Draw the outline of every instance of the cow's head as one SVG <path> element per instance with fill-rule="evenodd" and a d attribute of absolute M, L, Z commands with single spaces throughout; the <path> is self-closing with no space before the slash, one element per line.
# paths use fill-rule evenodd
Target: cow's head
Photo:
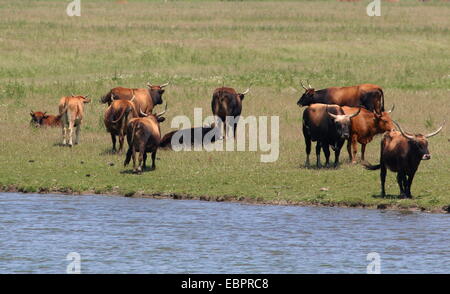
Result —
<path fill-rule="evenodd" d="M 88 95 L 83 96 L 81 95 L 77 95 L 71 94 L 71 97 L 76 98 L 80 100 L 84 103 L 90 103 L 91 101 L 92 100 L 88 98 L 87 99 Z"/>
<path fill-rule="evenodd" d="M 48 115 L 46 115 L 46 112 L 33 112 L 31 109 L 30 114 L 31 118 L 30 125 L 37 127 L 41 126 L 43 124 L 43 120 L 48 118 Z"/>
<path fill-rule="evenodd" d="M 418 134 L 410 134 L 405 132 L 397 122 L 393 121 L 402 135 L 402 136 L 406 138 L 410 144 L 414 149 L 417 153 L 417 156 L 421 158 L 421 160 L 427 160 L 431 159 L 431 155 L 428 149 L 428 143 L 427 139 L 433 136 L 438 134 L 442 129 L 445 123 L 445 122 L 435 131 L 426 135 Z"/>
<path fill-rule="evenodd" d="M 381 115 L 376 113 L 375 111 L 373 112 L 374 116 L 374 120 L 375 122 L 376 128 L 382 132 L 390 131 L 390 130 L 394 129 L 394 125 L 390 115 L 396 106 L 394 104 L 391 109 L 391 110 L 382 113 Z"/>
<path fill-rule="evenodd" d="M 336 127 L 336 131 L 339 137 L 343 139 L 348 139 L 350 136 L 351 122 L 351 118 L 356 116 L 360 113 L 361 109 L 361 106 L 356 113 L 349 115 L 344 115 L 346 114 L 341 115 L 337 115 L 333 114 L 328 111 L 328 105 L 327 107 L 327 112 L 329 116 L 333 119 L 335 127 Z"/>
<path fill-rule="evenodd" d="M 308 106 L 314 103 L 314 100 L 315 90 L 308 82 L 308 87 L 306 87 L 303 83 L 303 81 L 301 81 L 301 84 L 302 86 L 305 90 L 304 94 L 301 96 L 297 103 L 297 105 L 301 107 L 304 106 Z"/>
<path fill-rule="evenodd" d="M 166 102 L 165 109 L 165 110 L 159 113 L 153 114 L 154 113 L 148 114 L 141 111 L 143 110 L 140 110 L 140 115 L 143 117 L 152 117 L 159 123 L 163 122 L 165 121 L 165 117 L 163 117 L 167 110 L 167 104 Z"/>
<path fill-rule="evenodd" d="M 163 88 L 170 84 L 169 83 L 168 81 L 167 83 L 160 85 L 152 85 L 151 83 L 147 83 L 147 86 L 154 105 L 162 104 L 163 103 L 162 96 L 165 91 Z"/>

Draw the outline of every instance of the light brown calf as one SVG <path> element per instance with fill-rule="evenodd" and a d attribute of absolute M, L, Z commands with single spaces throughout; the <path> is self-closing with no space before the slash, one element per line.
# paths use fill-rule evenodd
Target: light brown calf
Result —
<path fill-rule="evenodd" d="M 83 118 L 84 106 L 85 103 L 89 103 L 91 100 L 86 98 L 88 96 L 72 96 L 61 97 L 59 104 L 59 114 L 61 117 L 62 126 L 63 144 L 72 147 L 73 143 L 73 129 L 76 128 L 76 133 L 75 144 L 79 143 L 80 130 L 81 124 Z"/>

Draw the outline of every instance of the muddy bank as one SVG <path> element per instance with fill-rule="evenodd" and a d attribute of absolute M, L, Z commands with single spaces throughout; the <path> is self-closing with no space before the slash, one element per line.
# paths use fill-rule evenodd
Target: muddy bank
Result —
<path fill-rule="evenodd" d="M 125 193 L 112 190 L 99 192 L 90 190 L 80 192 L 65 188 L 54 189 L 40 188 L 36 190 L 29 190 L 15 186 L 0 186 L 0 192 L 51 194 L 76 195 L 97 195 L 122 197 L 141 198 L 184 200 L 195 200 L 221 202 L 232 202 L 245 204 L 262 205 L 302 206 L 323 207 L 358 208 L 370 209 L 389 210 L 409 212 L 446 213 L 450 213 L 450 205 L 439 208 L 429 209 L 424 208 L 417 205 L 405 207 L 400 206 L 396 204 L 378 204 L 356 203 L 334 202 L 316 202 L 294 201 L 286 199 L 267 200 L 262 197 L 247 197 L 227 195 L 223 196 L 212 196 L 204 195 L 200 196 L 174 193 L 149 193 L 133 192 Z"/>

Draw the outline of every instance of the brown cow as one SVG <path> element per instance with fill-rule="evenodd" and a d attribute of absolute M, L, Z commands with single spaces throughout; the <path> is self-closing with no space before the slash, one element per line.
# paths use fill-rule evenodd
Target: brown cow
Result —
<path fill-rule="evenodd" d="M 227 126 L 233 127 L 234 136 L 236 139 L 236 130 L 238 122 L 242 109 L 242 101 L 247 93 L 250 91 L 248 89 L 242 93 L 238 93 L 232 88 L 226 87 L 216 88 L 213 94 L 211 105 L 213 114 L 218 118 L 217 124 L 219 128 L 222 123 L 223 127 L 223 137 L 225 138 L 227 134 Z"/>
<path fill-rule="evenodd" d="M 75 144 L 79 144 L 79 139 L 81 123 L 83 118 L 84 104 L 92 101 L 86 97 L 88 96 L 71 96 L 61 97 L 59 104 L 59 114 L 61 117 L 62 125 L 63 145 L 67 145 L 72 147 L 73 143 L 72 136 L 73 138 L 73 130 L 76 126 L 76 133 Z"/>
<path fill-rule="evenodd" d="M 111 135 L 112 145 L 112 151 L 116 153 L 116 136 L 119 136 L 119 154 L 123 149 L 123 145 L 128 123 L 130 119 L 134 118 L 139 116 L 136 110 L 134 105 L 131 101 L 125 100 L 114 100 L 109 107 L 105 110 L 104 117 L 104 123 L 107 130 Z"/>
<path fill-rule="evenodd" d="M 400 196 L 402 197 L 412 198 L 411 191 L 411 187 L 414 176 L 420 164 L 421 160 L 429 160 L 431 157 L 428 147 L 428 143 L 427 138 L 431 137 L 439 133 L 442 129 L 444 124 L 436 131 L 426 135 L 416 134 L 411 134 L 404 132 L 399 124 L 394 121 L 399 131 L 393 130 L 384 134 L 381 144 L 380 164 L 374 166 L 366 162 L 363 163 L 365 169 L 374 170 L 380 169 L 381 187 L 381 196 L 385 198 L 385 183 L 387 168 L 393 172 L 397 172 L 397 181 L 400 188 Z"/>
<path fill-rule="evenodd" d="M 54 116 L 56 115 L 49 115 L 45 112 L 38 112 L 40 111 L 33 112 L 31 109 L 30 114 L 31 118 L 30 125 L 32 125 L 36 127 L 57 127 L 61 125 L 61 117 L 60 115 Z"/>
<path fill-rule="evenodd" d="M 106 95 L 101 98 L 101 102 L 110 104 L 115 100 L 132 100 L 135 105 L 137 112 L 141 111 L 144 113 L 152 113 L 154 107 L 159 104 L 163 104 L 162 96 L 165 91 L 164 88 L 170 83 L 166 83 L 161 85 L 153 85 L 149 83 L 147 85 L 148 89 L 142 88 L 131 88 L 117 87 L 110 90 Z"/>
<path fill-rule="evenodd" d="M 395 106 L 394 105 L 390 111 L 384 112 L 380 115 L 362 108 L 359 115 L 351 119 L 351 136 L 347 142 L 347 148 L 350 160 L 352 163 L 356 163 L 357 143 L 361 143 L 361 160 L 364 161 L 366 144 L 370 143 L 375 135 L 394 129 L 394 126 L 391 118 L 389 114 L 393 111 Z M 353 114 L 358 109 L 354 107 L 343 106 L 342 108 L 345 114 Z"/>
<path fill-rule="evenodd" d="M 128 165 L 132 157 L 133 161 L 133 171 L 136 173 L 141 173 L 146 167 L 147 152 L 152 152 L 152 170 L 155 170 L 155 165 L 156 153 L 160 143 L 161 139 L 160 125 L 158 125 L 166 119 L 162 116 L 166 111 L 165 109 L 163 112 L 156 114 L 150 114 L 146 117 L 138 118 L 132 118 L 128 124 L 127 136 L 127 140 L 129 148 L 127 152 L 125 161 L 124 162 L 124 166 Z M 139 152 L 139 164 L 136 169 L 136 152 Z M 167 103 L 166 108 L 167 110 Z"/>
<path fill-rule="evenodd" d="M 308 82 L 308 88 L 302 82 L 302 86 L 305 90 L 305 92 L 298 101 L 296 105 L 303 106 L 307 106 L 315 103 L 334 104 L 341 106 L 346 106 L 357 107 L 362 106 L 370 111 L 374 111 L 380 115 L 384 110 L 384 96 L 382 88 L 377 85 L 371 84 L 362 84 L 357 86 L 345 87 L 332 87 L 315 91 Z"/>

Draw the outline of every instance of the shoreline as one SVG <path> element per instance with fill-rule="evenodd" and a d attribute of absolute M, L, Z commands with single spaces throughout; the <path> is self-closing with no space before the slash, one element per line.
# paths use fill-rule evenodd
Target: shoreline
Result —
<path fill-rule="evenodd" d="M 373 205 L 362 203 L 354 203 L 350 204 L 335 202 L 322 203 L 318 202 L 294 201 L 285 199 L 277 200 L 268 200 L 258 197 L 258 198 L 235 196 L 208 196 L 206 195 L 200 196 L 172 193 L 146 193 L 134 192 L 133 194 L 121 193 L 113 190 L 99 193 L 95 191 L 89 191 L 75 192 L 68 188 L 54 189 L 40 188 L 36 191 L 30 191 L 13 185 L 8 187 L 0 186 L 0 193 L 12 193 L 35 194 L 51 194 L 80 196 L 87 195 L 112 196 L 117 197 L 139 198 L 160 199 L 185 200 L 192 200 L 218 202 L 225 202 L 246 204 L 253 205 L 295 206 L 308 207 L 330 207 L 349 208 L 372 209 L 393 211 L 412 212 L 435 213 L 446 214 L 450 214 L 450 205 L 445 207 L 428 210 L 422 207 L 417 206 L 405 207 L 401 207 L 397 205 L 387 204 L 381 204 Z"/>

